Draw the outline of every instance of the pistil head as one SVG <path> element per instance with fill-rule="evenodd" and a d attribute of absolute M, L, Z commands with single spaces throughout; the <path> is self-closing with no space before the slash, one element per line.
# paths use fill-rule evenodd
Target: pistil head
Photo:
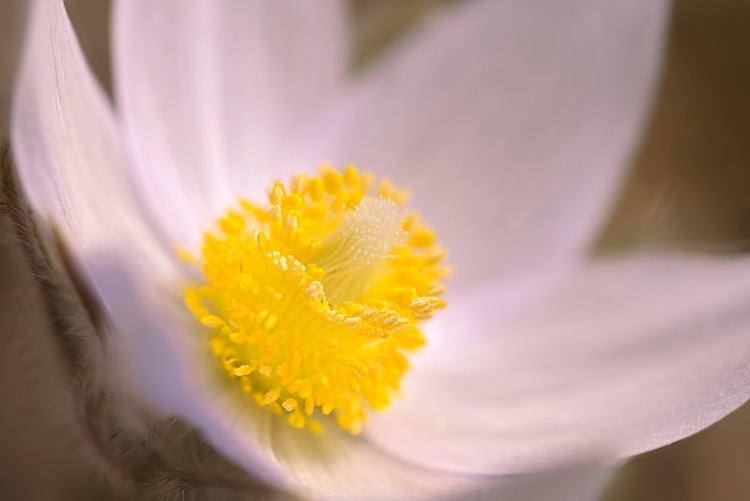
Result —
<path fill-rule="evenodd" d="M 329 301 L 336 303 L 359 300 L 387 264 L 392 251 L 403 237 L 402 223 L 403 219 L 402 212 L 393 200 L 381 197 L 365 196 L 355 208 L 345 214 L 337 229 L 323 239 L 321 249 L 313 259 L 314 263 L 325 271 L 323 283 Z"/>
<path fill-rule="evenodd" d="M 438 295 L 445 289 L 439 281 L 447 272 L 440 264 L 443 254 L 432 233 L 415 214 L 406 213 L 400 206 L 406 197 L 385 182 L 372 189 L 372 175 L 360 175 L 354 167 L 348 167 L 343 174 L 324 166 L 319 176 L 295 175 L 289 188 L 278 182 L 271 188 L 266 208 L 241 199 L 241 210 L 231 210 L 219 222 L 217 231 L 205 234 L 201 261 L 205 282 L 187 288 L 185 302 L 205 329 L 219 369 L 235 380 L 256 404 L 284 417 L 292 427 L 322 430 L 315 417 L 334 413 L 338 425 L 356 435 L 366 420 L 365 408 L 384 409 L 408 366 L 405 355 L 425 343 L 417 324 L 445 305 Z"/>

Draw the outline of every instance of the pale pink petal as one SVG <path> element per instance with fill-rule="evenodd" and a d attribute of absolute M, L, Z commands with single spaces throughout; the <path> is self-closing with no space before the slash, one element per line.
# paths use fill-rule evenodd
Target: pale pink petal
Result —
<path fill-rule="evenodd" d="M 37 0 L 31 5 L 22 63 L 15 90 L 12 120 L 12 146 L 21 183 L 33 206 L 40 216 L 56 225 L 77 259 L 85 266 L 87 257 L 114 246 L 131 253 L 134 259 L 149 259 L 155 270 L 168 266 L 156 250 L 130 190 L 125 172 L 112 111 L 107 99 L 87 66 L 61 0 Z"/>
<path fill-rule="evenodd" d="M 404 394 L 387 413 L 375 417 L 366 429 L 367 437 L 393 454 L 423 466 L 477 473 L 523 471 L 537 464 L 600 444 L 612 444 L 617 454 L 624 457 L 665 445 L 702 430 L 744 403 L 750 395 L 750 315 L 747 305 L 750 294 L 750 261 L 746 258 L 639 256 L 596 261 L 567 277 L 538 305 L 509 324 L 498 324 L 494 310 L 506 290 L 479 289 L 455 302 L 428 326 L 427 337 L 441 340 L 414 360 L 413 372 L 405 378 Z"/>
<path fill-rule="evenodd" d="M 585 251 L 614 198 L 649 110 L 649 100 L 658 77 L 668 2 L 589 0 L 570 3 L 485 0 L 449 12 L 406 41 L 365 74 L 354 100 L 341 103 L 328 127 L 336 137 L 329 143 L 309 146 L 315 154 L 338 163 L 349 162 L 390 177 L 413 190 L 413 207 L 423 211 L 450 253 L 455 269 L 453 288 L 495 275 L 569 260 Z"/>
<path fill-rule="evenodd" d="M 122 388 L 150 409 L 164 416 L 180 415 L 204 431 L 207 437 L 217 448 L 261 479 L 282 486 L 289 486 L 286 473 L 274 458 L 269 445 L 273 414 L 264 411 L 248 400 L 239 401 L 227 387 L 228 378 L 217 377 L 211 351 L 200 324 L 186 312 L 175 283 L 145 278 L 151 269 L 149 263 L 135 261 L 123 253 L 109 252 L 92 260 L 93 273 L 97 278 L 98 290 L 119 334 L 112 341 L 113 367 Z"/>
<path fill-rule="evenodd" d="M 490 500 L 521 501 L 544 499 L 591 501 L 599 499 L 604 484 L 609 475 L 611 461 L 593 460 L 588 456 L 586 461 L 580 462 L 581 456 L 567 458 L 562 469 L 551 463 L 533 473 L 515 477 L 463 475 L 426 469 L 407 463 L 360 438 L 350 436 L 336 429 L 335 425 L 328 423 L 323 436 L 315 436 L 294 430 L 284 424 L 277 426 L 273 436 L 273 445 L 276 456 L 289 470 L 291 477 L 302 487 L 298 492 L 312 499 L 399 500 L 403 499 L 444 500 Z M 553 492 L 555 497 L 546 497 Z"/>
<path fill-rule="evenodd" d="M 326 432 L 319 436 L 304 430 L 296 430 L 266 410 L 258 408 L 236 384 L 217 371 L 199 327 L 193 320 L 185 317 L 181 307 L 152 282 L 139 280 L 138 265 L 110 254 L 97 262 L 95 269 L 102 282 L 101 291 L 106 303 L 113 305 L 115 326 L 130 335 L 118 337 L 116 347 L 128 363 L 124 382 L 144 388 L 147 403 L 164 413 L 180 415 L 199 428 L 216 448 L 258 478 L 311 499 L 468 499 L 492 493 L 492 499 L 527 500 L 542 492 L 559 492 L 559 499 L 595 499 L 607 475 L 606 461 L 587 462 L 563 475 L 552 472 L 520 479 L 467 476 L 427 470 L 394 457 L 360 437 L 353 437 L 340 430 L 327 418 L 323 423 Z M 570 456 L 566 461 L 578 463 L 579 458 L 606 457 L 588 450 L 586 455 Z M 555 468 L 557 464 L 550 461 L 539 464 L 539 470 Z"/>
<path fill-rule="evenodd" d="M 136 180 L 172 243 L 195 244 L 203 228 L 240 195 L 262 195 L 268 186 L 268 182 L 311 117 L 325 104 L 344 75 L 347 59 L 346 21 L 343 1 L 331 0 L 302 3 L 284 1 L 240 0 L 215 2 L 175 0 L 166 1 L 132 0 L 116 3 L 114 22 L 116 98 L 136 161 Z"/>

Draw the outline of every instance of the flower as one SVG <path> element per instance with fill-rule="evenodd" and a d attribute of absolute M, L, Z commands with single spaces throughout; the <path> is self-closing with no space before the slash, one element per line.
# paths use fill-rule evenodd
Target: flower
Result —
<path fill-rule="evenodd" d="M 588 2 L 562 6 L 482 0 L 437 19 L 358 79 L 346 76 L 346 22 L 337 2 L 288 6 L 281 2 L 119 2 L 114 17 L 115 111 L 90 74 L 60 0 L 38 0 L 33 4 L 25 54 L 14 100 L 13 145 L 23 186 L 40 216 L 57 226 L 88 282 L 104 304 L 117 331 L 112 352 L 130 389 L 154 411 L 183 416 L 203 431 L 214 446 L 263 479 L 330 498 L 391 497 L 471 486 L 475 475 L 531 471 L 566 457 L 602 447 L 624 457 L 670 443 L 716 421 L 747 400 L 748 322 L 743 309 L 750 276 L 745 259 L 640 252 L 611 257 L 590 256 L 589 247 L 616 191 L 644 118 L 658 68 L 665 5 Z M 454 270 L 448 308 L 426 327 L 427 346 L 412 359 L 412 371 L 403 379 L 404 394 L 383 415 L 372 415 L 362 437 L 352 437 L 323 421 L 323 437 L 294 430 L 263 409 L 242 404 L 240 388 L 212 377 L 198 325 L 182 303 L 183 285 L 196 277 L 174 257 L 178 248 L 197 249 L 203 232 L 241 195 L 257 202 L 273 180 L 309 170 L 323 157 L 339 165 L 351 161 L 414 188 L 414 201 L 449 249 Z"/>

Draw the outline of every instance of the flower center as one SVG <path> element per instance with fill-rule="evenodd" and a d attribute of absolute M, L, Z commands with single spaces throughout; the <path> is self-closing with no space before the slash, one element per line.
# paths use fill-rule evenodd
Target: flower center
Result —
<path fill-rule="evenodd" d="M 385 181 L 373 189 L 371 174 L 361 174 L 351 165 L 341 173 L 324 165 L 319 176 L 296 175 L 288 188 L 278 181 L 271 189 L 267 208 L 241 199 L 239 209 L 229 211 L 219 222 L 217 231 L 205 234 L 200 262 L 206 280 L 187 288 L 184 301 L 204 327 L 219 369 L 235 380 L 256 404 L 284 417 L 292 427 L 322 431 L 316 417 L 333 413 L 339 426 L 356 435 L 366 421 L 366 408 L 385 409 L 408 366 L 405 355 L 426 343 L 417 324 L 443 306 L 441 280 L 447 273 L 441 263 L 444 253 L 418 215 L 401 209 L 406 196 Z"/>

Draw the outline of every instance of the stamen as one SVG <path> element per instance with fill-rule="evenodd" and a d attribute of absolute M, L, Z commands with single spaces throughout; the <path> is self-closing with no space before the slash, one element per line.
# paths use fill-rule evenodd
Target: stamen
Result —
<path fill-rule="evenodd" d="M 207 333 L 207 342 L 220 370 L 239 383 L 237 388 L 253 397 L 248 400 L 282 417 L 293 427 L 323 432 L 317 419 L 333 413 L 339 426 L 356 435 L 366 422 L 366 408 L 384 409 L 408 367 L 405 355 L 425 343 L 417 324 L 445 305 L 439 297 L 447 270 L 440 265 L 444 252 L 436 245 L 434 235 L 414 213 L 408 214 L 400 207 L 407 195 L 386 181 L 373 189 L 371 176 L 349 166 L 341 173 L 324 166 L 320 176 L 296 175 L 288 187 L 277 181 L 270 191 L 268 208 L 241 199 L 241 211 L 231 210 L 218 223 L 216 233 L 206 233 L 200 261 L 206 281 L 186 289 L 185 302 Z"/>

